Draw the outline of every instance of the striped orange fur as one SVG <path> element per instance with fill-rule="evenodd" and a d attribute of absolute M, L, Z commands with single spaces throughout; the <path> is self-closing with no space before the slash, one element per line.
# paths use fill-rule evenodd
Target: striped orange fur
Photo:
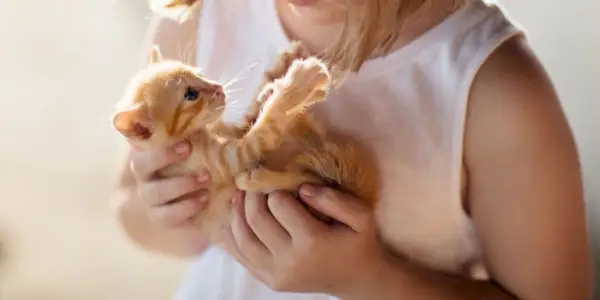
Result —
<path fill-rule="evenodd" d="M 209 191 L 210 196 L 208 207 L 198 218 L 201 227 L 209 234 L 214 233 L 218 226 L 227 220 L 230 200 L 236 188 L 236 178 L 248 170 L 253 169 L 264 159 L 263 154 L 278 149 L 284 141 L 284 137 L 302 117 L 305 107 L 325 99 L 330 80 L 327 68 L 320 60 L 312 57 L 293 61 L 284 57 L 297 54 L 297 49 L 283 54 L 273 68 L 265 73 L 265 78 L 277 78 L 277 80 L 265 80 L 250 112 L 258 114 L 254 124 L 243 124 L 236 127 L 222 123 L 220 118 L 226 104 L 226 97 L 221 84 L 202 77 L 195 68 L 176 61 L 162 61 L 159 50 L 155 47 L 151 56 L 151 64 L 134 77 L 118 107 L 113 119 L 113 126 L 132 143 L 138 147 L 165 147 L 184 139 L 190 140 L 193 149 L 189 158 L 184 162 L 167 167 L 159 171 L 157 176 L 164 177 L 194 173 L 205 168 L 211 175 L 214 184 Z M 278 71 L 282 76 L 271 77 Z"/>

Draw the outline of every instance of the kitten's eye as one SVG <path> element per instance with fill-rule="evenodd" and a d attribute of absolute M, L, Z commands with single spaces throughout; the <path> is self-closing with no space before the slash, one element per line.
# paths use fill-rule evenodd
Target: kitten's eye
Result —
<path fill-rule="evenodd" d="M 187 101 L 193 101 L 197 99 L 199 94 L 198 91 L 190 87 L 188 87 L 184 95 L 184 99 Z"/>

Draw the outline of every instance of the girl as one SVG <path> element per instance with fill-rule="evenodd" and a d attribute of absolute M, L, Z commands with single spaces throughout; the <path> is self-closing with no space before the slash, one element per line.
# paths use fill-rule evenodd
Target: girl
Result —
<path fill-rule="evenodd" d="M 235 196 L 235 216 L 230 229 L 224 230 L 222 247 L 209 247 L 187 220 L 201 209 L 204 198 L 174 202 L 170 200 L 190 192 L 205 189 L 210 183 L 209 175 L 153 180 L 153 171 L 184 157 L 191 151 L 185 142 L 164 151 L 142 152 L 132 149 L 123 171 L 119 189 L 124 195 L 118 215 L 130 237 L 148 249 L 179 256 L 199 256 L 179 292 L 178 299 L 274 300 L 279 299 L 432 299 L 436 300 L 501 299 L 590 299 L 592 284 L 581 179 L 576 147 L 551 82 L 518 28 L 495 6 L 476 0 L 227 0 L 204 0 L 198 13 L 182 24 L 163 19 L 157 22 L 153 42 L 160 45 L 166 56 L 197 64 L 209 78 L 226 78 L 253 64 L 257 66 L 245 70 L 233 96 L 238 103 L 249 102 L 264 70 L 291 39 L 302 40 L 312 53 L 325 53 L 335 66 L 350 72 L 341 86 L 323 105 L 315 107 L 315 115 L 329 126 L 370 145 L 380 165 L 383 179 L 382 198 L 373 212 L 361 206 L 357 200 L 329 188 L 303 185 L 300 200 L 347 225 L 329 228 L 315 219 L 289 194 Z M 481 256 L 491 280 L 476 281 L 466 275 L 478 270 L 468 266 Z M 226 117 L 234 120 L 241 116 L 231 109 Z M 188 41 L 195 41 L 195 47 L 186 47 Z M 383 249 L 391 249 L 395 255 L 387 255 Z"/>

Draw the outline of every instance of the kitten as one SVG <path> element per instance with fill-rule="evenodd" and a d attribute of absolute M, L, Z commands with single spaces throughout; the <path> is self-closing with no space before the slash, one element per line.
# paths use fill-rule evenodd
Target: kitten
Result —
<path fill-rule="evenodd" d="M 197 69 L 177 61 L 163 60 L 159 49 L 155 47 L 151 53 L 150 65 L 134 76 L 113 117 L 113 125 L 133 146 L 143 148 L 166 147 L 187 138 L 192 144 L 192 153 L 188 159 L 160 170 L 155 176 L 164 177 L 195 173 L 204 168 L 211 174 L 213 183 L 209 191 L 210 198 L 208 206 L 197 218 L 199 225 L 210 238 L 217 231 L 218 227 L 228 221 L 231 199 L 236 189 L 235 178 L 246 170 L 255 168 L 263 158 L 263 153 L 278 149 L 307 106 L 324 100 L 327 93 L 329 74 L 324 64 L 315 58 L 296 60 L 288 66 L 287 52 L 279 59 L 286 62 L 285 71 L 280 78 L 265 85 L 256 96 L 253 111 L 261 110 L 252 126 L 245 124 L 238 126 L 224 124 L 221 120 L 227 98 L 222 85 L 199 75 Z M 265 78 L 272 78 L 271 72 L 280 73 L 281 63 L 276 63 L 273 69 L 265 73 Z"/>

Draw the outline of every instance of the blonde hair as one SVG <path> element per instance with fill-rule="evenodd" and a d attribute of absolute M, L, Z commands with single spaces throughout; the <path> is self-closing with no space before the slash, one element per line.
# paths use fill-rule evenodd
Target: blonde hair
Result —
<path fill-rule="evenodd" d="M 386 55 L 397 40 L 399 34 L 407 19 L 423 6 L 429 2 L 429 0 L 366 0 L 360 3 L 354 0 L 347 0 L 349 8 L 344 28 L 338 41 L 334 47 L 329 50 L 327 56 L 330 64 L 344 72 L 350 71 L 354 72 L 358 71 L 365 61 L 377 51 L 381 51 L 382 55 Z"/>
<path fill-rule="evenodd" d="M 386 55 L 397 40 L 399 33 L 407 19 L 423 6 L 432 0 L 346 0 L 349 9 L 347 14 L 344 28 L 336 44 L 326 52 L 325 56 L 331 67 L 335 69 L 336 73 L 340 72 L 340 76 L 348 71 L 357 72 L 363 64 L 375 51 L 382 51 Z M 184 22 L 190 15 L 192 10 L 197 9 L 201 1 L 197 0 L 151 0 L 151 9 L 162 14 Z"/>

